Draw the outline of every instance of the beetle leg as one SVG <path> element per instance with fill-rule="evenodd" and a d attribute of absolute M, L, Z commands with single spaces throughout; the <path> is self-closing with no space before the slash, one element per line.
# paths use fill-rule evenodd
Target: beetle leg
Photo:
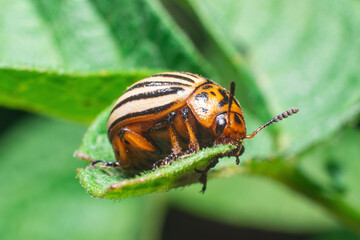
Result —
<path fill-rule="evenodd" d="M 155 146 L 151 144 L 148 140 L 139 133 L 135 132 L 130 129 L 126 128 L 123 128 L 119 133 L 119 135 L 120 139 L 124 139 L 126 141 L 134 147 L 139 149 L 143 151 L 148 151 L 152 152 L 156 150 Z"/>
<path fill-rule="evenodd" d="M 195 133 L 192 128 L 189 121 L 189 115 L 188 117 L 189 112 L 189 108 L 183 108 L 182 111 L 182 116 L 188 132 L 190 141 L 189 148 L 194 150 L 197 152 L 200 148 L 199 143 L 195 135 Z"/>
<path fill-rule="evenodd" d="M 203 172 L 205 173 L 201 173 L 201 175 L 199 179 L 199 182 L 203 184 L 202 191 L 201 189 L 200 193 L 204 194 L 206 189 L 207 183 L 207 172 Z"/>
<path fill-rule="evenodd" d="M 169 127 L 169 131 L 172 147 L 172 152 L 175 156 L 176 155 L 180 154 L 182 150 L 179 144 L 173 124 L 170 124 Z"/>
<path fill-rule="evenodd" d="M 175 130 L 173 124 L 170 124 L 169 127 L 169 131 L 172 147 L 172 153 L 168 156 L 163 159 L 156 161 L 153 165 L 153 169 L 155 169 L 155 168 L 168 165 L 170 162 L 176 160 L 182 150 L 177 139 Z"/>
<path fill-rule="evenodd" d="M 199 180 L 199 182 L 203 184 L 202 190 L 200 192 L 204 194 L 205 190 L 206 190 L 207 180 L 207 174 L 210 169 L 216 166 L 219 161 L 216 157 L 205 169 L 205 170 L 194 169 L 196 173 L 200 173 L 201 174 Z"/>
<path fill-rule="evenodd" d="M 169 127 L 169 131 L 172 147 L 172 153 L 168 156 L 163 159 L 160 160 L 155 162 L 153 165 L 153 169 L 161 166 L 165 166 L 169 164 L 171 161 L 175 161 L 178 158 L 182 151 L 180 145 L 176 136 L 176 132 L 174 127 L 173 124 L 170 124 Z"/>
<path fill-rule="evenodd" d="M 177 159 L 182 150 L 177 139 L 175 130 L 173 125 L 171 123 L 169 126 L 169 130 L 170 138 L 172 146 L 172 153 L 168 156 L 163 159 L 156 161 L 153 165 L 153 169 L 155 169 L 155 168 L 168 165 L 171 161 L 173 161 Z"/>
<path fill-rule="evenodd" d="M 194 149 L 197 152 L 200 148 L 198 141 L 193 130 L 192 129 L 190 124 L 188 123 L 190 122 L 185 122 L 189 135 L 190 141 L 189 147 L 190 149 Z"/>

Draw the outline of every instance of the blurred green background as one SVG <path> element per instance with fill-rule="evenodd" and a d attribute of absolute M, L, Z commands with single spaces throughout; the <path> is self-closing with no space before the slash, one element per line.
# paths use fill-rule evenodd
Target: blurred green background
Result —
<path fill-rule="evenodd" d="M 186 0 L 75 0 L 0 0 L 0 154 L 0 239 L 234 239 L 359 239 L 360 227 L 360 147 L 360 2 L 356 0 L 306 0 L 302 1 L 270 0 Z M 180 189 L 117 201 L 91 198 L 75 178 L 77 168 L 88 166 L 86 162 L 71 157 L 80 144 L 89 123 L 132 83 L 151 74 L 169 70 L 186 71 L 201 74 L 227 87 L 232 80 L 237 83 L 236 95 L 244 109 L 248 130 L 251 131 L 280 112 L 294 105 L 301 110 L 297 115 L 264 131 L 247 145 L 240 169 L 252 169 L 245 174 L 223 172 L 220 177 L 210 181 L 205 195 L 199 194 L 200 183 Z"/>

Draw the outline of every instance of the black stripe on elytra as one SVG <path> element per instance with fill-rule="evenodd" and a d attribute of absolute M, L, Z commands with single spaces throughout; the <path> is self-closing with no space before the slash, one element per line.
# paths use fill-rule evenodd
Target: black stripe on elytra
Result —
<path fill-rule="evenodd" d="M 223 98 L 218 104 L 218 105 L 220 108 L 227 104 L 228 104 L 229 100 L 229 98 L 225 90 L 224 90 L 220 88 L 218 89 L 219 93 L 223 96 Z"/>
<path fill-rule="evenodd" d="M 131 101 L 143 99 L 155 98 L 157 97 L 164 96 L 168 95 L 175 94 L 181 91 L 184 91 L 184 89 L 180 87 L 172 87 L 168 88 L 160 89 L 154 91 L 146 92 L 133 95 L 123 100 L 114 106 L 114 107 L 111 112 L 111 113 L 124 104 Z"/>
<path fill-rule="evenodd" d="M 173 103 L 173 102 L 166 104 L 161 106 L 148 109 L 143 111 L 130 113 L 119 118 L 114 121 L 110 126 L 108 130 L 108 133 L 110 133 L 112 128 L 118 123 L 126 119 L 134 117 L 142 116 L 152 114 L 156 114 L 160 112 L 164 111 L 172 107 Z"/>
<path fill-rule="evenodd" d="M 194 74 L 187 72 L 180 72 L 187 75 L 192 76 L 195 78 L 202 79 L 202 78 L 206 80 L 206 83 L 215 83 L 213 81 L 200 75 Z"/>
<path fill-rule="evenodd" d="M 125 92 L 127 92 L 137 88 L 146 87 L 161 86 L 174 85 L 181 86 L 185 86 L 189 87 L 190 85 L 178 82 L 162 81 L 148 81 L 146 82 L 142 82 L 134 85 L 126 90 Z"/>
<path fill-rule="evenodd" d="M 187 77 L 179 75 L 174 74 L 170 74 L 169 73 L 165 74 L 159 74 L 151 76 L 153 77 L 160 77 L 158 76 L 165 77 L 174 78 L 179 79 L 193 83 L 195 83 L 195 81 Z"/>
<path fill-rule="evenodd" d="M 195 78 L 197 78 L 201 77 L 201 76 L 187 72 L 181 72 L 181 73 L 191 76 Z"/>

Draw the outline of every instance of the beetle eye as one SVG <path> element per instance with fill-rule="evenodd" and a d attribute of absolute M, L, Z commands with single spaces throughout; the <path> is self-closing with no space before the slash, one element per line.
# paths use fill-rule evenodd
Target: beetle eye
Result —
<path fill-rule="evenodd" d="M 226 119 L 222 117 L 217 120 L 216 131 L 217 134 L 221 134 L 223 131 L 227 123 L 226 124 Z"/>

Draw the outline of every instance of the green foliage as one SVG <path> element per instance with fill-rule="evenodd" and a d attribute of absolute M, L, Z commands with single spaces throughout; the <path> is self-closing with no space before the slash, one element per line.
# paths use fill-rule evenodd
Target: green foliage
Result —
<path fill-rule="evenodd" d="M 95 72 L 107 70 L 126 71 L 144 69 L 165 69 L 169 68 L 186 69 L 196 72 L 200 71 L 198 63 L 200 57 L 183 34 L 179 30 L 157 0 L 139 0 L 135 1 L 117 0 L 106 1 L 96 0 L 64 1 L 59 2 L 43 0 L 31 2 L 24 0 L 15 0 L 10 2 L 2 0 L 0 14 L 2 25 L 0 32 L 0 62 L 5 66 L 21 66 L 40 67 L 57 71 L 65 70 L 85 72 L 90 71 Z"/>
<path fill-rule="evenodd" d="M 350 123 L 359 120 L 360 104 L 360 71 L 358 67 L 360 60 L 360 4 L 355 0 L 307 0 L 303 1 L 269 0 L 250 1 L 242 0 L 218 1 L 109 0 L 52 1 L 0 0 L 0 102 L 3 106 L 85 122 L 94 121 L 80 142 L 84 127 L 72 124 L 38 118 L 22 121 L 0 138 L 1 182 L 0 190 L 8 198 L 0 198 L 0 215 L 8 221 L 0 221 L 1 235 L 7 238 L 55 238 L 50 234 L 57 231 L 56 225 L 79 226 L 65 229 L 64 235 L 88 239 L 119 235 L 138 240 L 138 228 L 145 228 L 145 222 L 152 222 L 159 230 L 159 221 L 152 221 L 142 215 L 146 203 L 152 208 L 158 210 L 156 216 L 161 218 L 160 198 L 167 198 L 169 203 L 198 215 L 234 224 L 297 232 L 326 230 L 339 228 L 334 219 L 356 232 L 360 231 L 360 194 L 358 186 L 359 153 L 359 130 Z M 206 195 L 197 194 L 201 187 L 197 184 L 179 191 L 122 200 L 115 214 L 110 211 L 114 206 L 100 200 L 90 199 L 80 191 L 71 171 L 79 167 L 78 176 L 82 185 L 96 197 L 118 198 L 165 190 L 196 182 L 199 176 L 192 172 L 194 167 L 203 165 L 215 154 L 225 153 L 228 146 L 217 146 L 163 168 L 129 179 L 124 179 L 120 172 L 98 167 L 90 168 L 67 157 L 82 142 L 77 152 L 79 157 L 112 161 L 114 157 L 105 130 L 108 107 L 130 84 L 146 76 L 165 70 L 187 71 L 202 74 L 218 82 L 226 88 L 232 80 L 237 83 L 236 95 L 244 109 L 248 132 L 282 111 L 294 106 L 301 110 L 298 114 L 261 132 L 255 139 L 247 142 L 241 166 L 236 166 L 233 159 L 222 159 L 219 164 L 210 174 L 210 178 L 223 178 L 210 181 Z M 44 233 L 35 227 L 47 224 L 49 217 L 52 223 Z M 93 219 L 102 219 L 97 228 L 90 228 Z M 76 210 L 80 212 L 68 221 L 70 214 Z M 179 179 L 185 176 L 190 177 L 185 182 Z M 54 209 L 54 216 L 45 209 Z M 22 224 L 20 228 L 13 227 L 18 223 Z M 108 190 L 114 184 L 118 187 Z"/>
<path fill-rule="evenodd" d="M 114 74 L 106 73 L 79 75 L 80 74 L 67 74 L 44 71 L 8 68 L 4 68 L 0 70 L 0 88 L 3 92 L 0 96 L 0 101 L 4 106 L 39 112 L 68 118 L 86 122 L 90 122 L 96 115 L 111 103 L 113 102 L 114 98 L 123 92 L 127 86 L 140 79 L 154 73 L 153 71 L 140 71 L 132 73 L 124 73 Z"/>

